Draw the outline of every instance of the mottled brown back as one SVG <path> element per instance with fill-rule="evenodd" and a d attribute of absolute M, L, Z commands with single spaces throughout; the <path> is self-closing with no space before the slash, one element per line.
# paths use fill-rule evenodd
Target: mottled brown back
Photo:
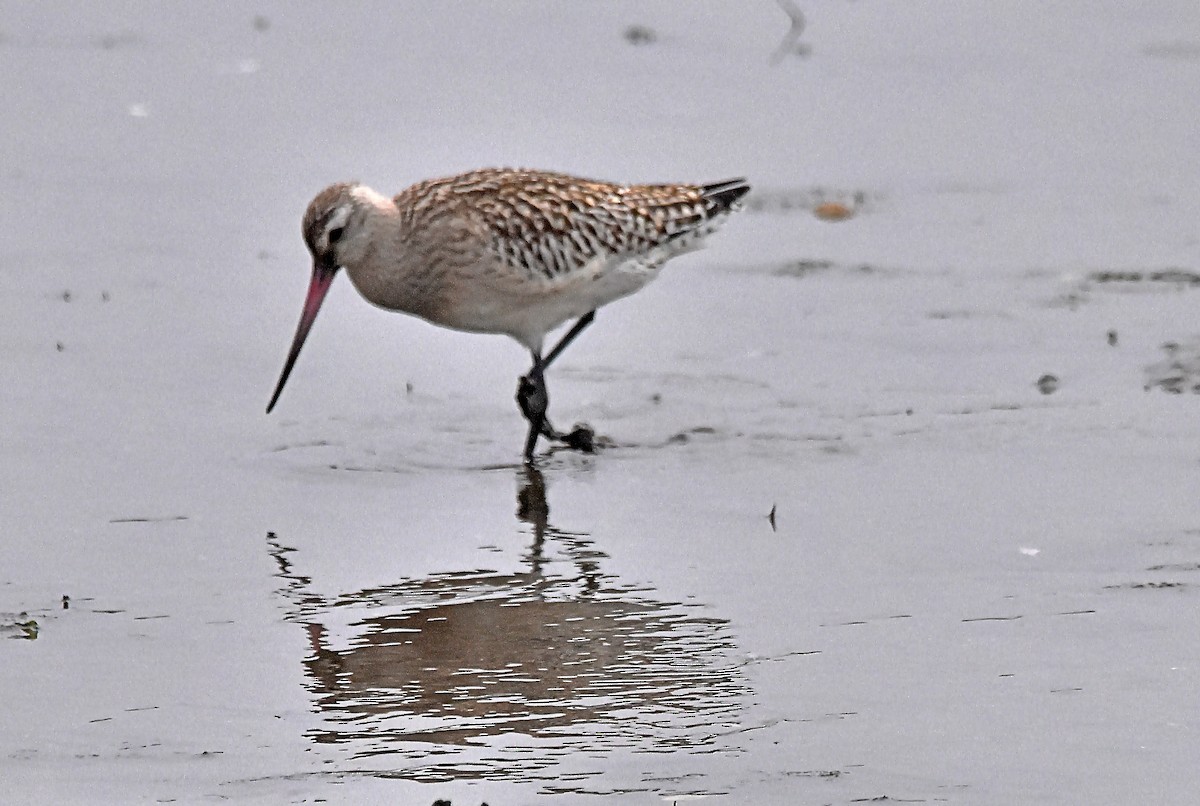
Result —
<path fill-rule="evenodd" d="M 687 248 L 714 229 L 750 188 L 741 178 L 711 185 L 621 185 L 548 172 L 511 169 L 485 169 L 446 178 L 424 181 L 409 188 L 394 198 L 398 208 L 418 227 L 447 214 L 470 219 L 488 238 L 490 249 L 505 263 L 525 274 L 553 278 L 565 275 L 599 255 L 637 260 L 653 267 Z"/>

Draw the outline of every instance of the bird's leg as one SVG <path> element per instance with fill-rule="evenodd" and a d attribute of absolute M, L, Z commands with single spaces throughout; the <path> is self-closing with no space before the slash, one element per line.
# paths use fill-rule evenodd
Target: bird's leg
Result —
<path fill-rule="evenodd" d="M 532 352 L 533 363 L 530 371 L 519 379 L 516 400 L 523 414 L 530 426 L 525 445 L 524 457 L 527 462 L 532 459 L 538 437 L 543 435 L 550 439 L 557 439 L 558 435 L 550 425 L 546 417 L 549 399 L 544 377 L 544 363 L 539 352 Z"/>
<path fill-rule="evenodd" d="M 525 445 L 524 456 L 526 461 L 531 461 L 539 436 L 564 443 L 569 447 L 589 453 L 594 451 L 594 433 L 588 426 L 579 426 L 564 435 L 553 428 L 546 415 L 549 403 L 549 397 L 544 375 L 546 369 L 563 351 L 594 319 L 595 311 L 591 311 L 579 319 L 543 359 L 538 351 L 532 352 L 533 363 L 530 372 L 519 379 L 516 399 L 524 417 L 528 420 L 530 426 Z"/>
<path fill-rule="evenodd" d="M 591 324 L 595 317 L 595 309 L 581 317 L 559 341 L 551 351 L 541 365 L 543 369 L 547 368 L 565 349 L 581 331 Z"/>
<path fill-rule="evenodd" d="M 593 453 L 595 449 L 595 435 L 591 427 L 585 424 L 577 424 L 573 430 L 565 434 L 557 434 L 555 438 L 565 443 L 569 447 L 587 453 Z M 591 324 L 595 317 L 595 310 L 592 310 L 579 319 L 559 341 L 551 351 L 542 364 L 543 369 L 556 359 L 578 334 Z"/>

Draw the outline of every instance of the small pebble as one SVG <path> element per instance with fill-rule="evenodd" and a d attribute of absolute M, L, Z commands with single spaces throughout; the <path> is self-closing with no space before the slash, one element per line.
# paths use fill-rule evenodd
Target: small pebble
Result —
<path fill-rule="evenodd" d="M 645 26 L 637 25 L 631 25 L 625 29 L 623 35 L 626 41 L 634 45 L 644 45 L 651 44 L 657 41 L 657 35 L 655 31 Z"/>
<path fill-rule="evenodd" d="M 1054 393 L 1058 389 L 1059 383 L 1059 378 L 1052 374 L 1045 374 L 1037 380 L 1036 386 L 1042 394 L 1047 395 Z"/>
<path fill-rule="evenodd" d="M 854 209 L 847 205 L 840 202 L 825 202 L 814 207 L 813 212 L 817 218 L 827 221 L 841 221 L 851 218 L 854 214 Z"/>

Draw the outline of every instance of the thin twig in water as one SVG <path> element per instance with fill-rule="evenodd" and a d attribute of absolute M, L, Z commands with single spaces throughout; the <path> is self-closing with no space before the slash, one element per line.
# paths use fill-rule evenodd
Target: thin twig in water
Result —
<path fill-rule="evenodd" d="M 109 519 L 109 523 L 117 524 L 122 523 L 152 523 L 187 520 L 188 516 L 177 515 L 172 516 L 134 516 Z"/>
<path fill-rule="evenodd" d="M 798 42 L 806 27 L 806 21 L 802 12 L 792 0 L 777 0 L 778 4 L 791 20 L 791 27 L 769 60 L 771 66 L 778 65 L 788 53 L 795 52 Z"/>

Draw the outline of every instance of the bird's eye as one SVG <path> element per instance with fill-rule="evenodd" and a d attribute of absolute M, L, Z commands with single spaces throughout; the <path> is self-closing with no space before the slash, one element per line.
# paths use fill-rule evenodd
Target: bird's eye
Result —
<path fill-rule="evenodd" d="M 331 244 L 338 243 L 344 232 L 344 227 L 335 227 L 328 232 L 328 242 Z"/>

